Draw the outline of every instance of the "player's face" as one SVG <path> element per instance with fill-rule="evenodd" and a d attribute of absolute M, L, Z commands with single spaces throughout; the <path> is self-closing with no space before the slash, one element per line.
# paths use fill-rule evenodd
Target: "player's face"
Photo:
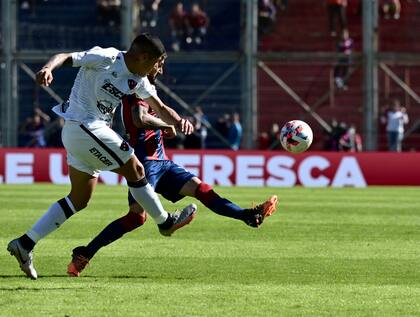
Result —
<path fill-rule="evenodd" d="M 164 55 L 160 57 L 160 58 L 155 64 L 152 70 L 149 74 L 148 76 L 152 83 L 156 78 L 157 76 L 163 74 L 163 69 L 166 57 L 166 55 Z"/>
<path fill-rule="evenodd" d="M 158 63 L 158 62 L 161 57 L 152 57 L 147 54 L 141 54 L 135 59 L 134 68 L 132 72 L 142 77 L 147 75 L 151 73 L 154 68 L 156 63 Z"/>
<path fill-rule="evenodd" d="M 155 76 L 159 75 L 163 74 L 163 69 L 166 58 L 166 56 L 161 56 L 160 58 L 155 64 L 151 73 L 150 73 L 151 75 L 157 77 Z"/>

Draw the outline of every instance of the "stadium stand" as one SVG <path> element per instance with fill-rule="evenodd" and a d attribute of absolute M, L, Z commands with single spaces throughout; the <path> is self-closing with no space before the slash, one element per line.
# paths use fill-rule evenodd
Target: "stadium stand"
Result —
<path fill-rule="evenodd" d="M 313 0 L 290 1 L 287 12 L 279 11 L 279 15 L 273 32 L 263 37 L 259 44 L 259 50 L 263 52 L 277 51 L 302 52 L 332 52 L 336 50 L 336 39 L 329 36 L 326 9 L 324 1 Z M 317 102 L 330 89 L 330 73 L 335 64 L 294 63 L 290 64 L 271 62 L 265 63 L 288 84 L 306 102 L 311 105 Z M 419 36 L 412 30 L 420 28 L 420 4 L 415 1 L 402 1 L 403 10 L 399 20 L 387 20 L 381 17 L 379 21 L 379 51 L 384 52 L 404 52 L 413 53 L 420 52 L 420 43 L 415 39 Z M 307 116 L 297 103 L 270 79 L 263 71 L 259 69 L 259 127 L 271 126 L 275 118 L 302 118 L 308 121 L 314 129 L 314 135 L 323 135 L 322 128 L 311 118 Z M 334 91 L 334 102 L 332 107 L 329 98 L 325 99 L 323 103 L 319 104 L 316 110 L 321 116 L 327 120 L 332 118 L 349 123 L 354 123 L 359 131 L 363 131 L 363 95 L 362 84 L 363 78 L 361 66 L 357 66 L 350 78 L 348 90 Z M 417 122 L 414 118 L 420 118 L 420 105 L 412 99 L 397 85 L 390 80 L 388 92 L 385 88 L 385 74 L 379 70 L 379 88 L 380 92 L 379 107 L 385 103 L 386 98 L 390 96 L 399 98 L 407 106 L 411 121 L 408 130 Z M 347 12 L 349 28 L 351 36 L 354 40 L 354 50 L 360 52 L 362 43 L 361 28 L 360 1 L 349 1 Z M 408 67 L 389 65 L 392 70 L 401 78 L 408 81 L 411 87 L 420 95 L 420 69 L 417 65 Z M 420 134 L 417 130 L 404 141 L 404 149 L 420 149 Z M 379 140 L 379 150 L 386 150 L 386 138 L 384 128 L 378 122 Z M 323 138 L 315 138 L 313 148 L 322 149 Z"/>
<path fill-rule="evenodd" d="M 19 49 L 42 50 L 48 49 L 71 50 L 78 50 L 87 49 L 95 45 L 106 47 L 110 46 L 119 47 L 119 29 L 101 26 L 97 24 L 96 0 L 76 0 L 71 2 L 60 0 L 39 1 L 34 14 L 27 10 L 19 10 Z M 198 63 L 173 62 L 169 57 L 164 77 L 162 81 L 188 102 L 192 103 L 216 80 L 224 73 L 231 63 L 221 62 Z M 206 42 L 202 49 L 213 51 L 238 51 L 240 43 L 240 0 L 235 0 L 201 1 L 211 20 Z M 221 112 L 228 112 L 239 111 L 241 102 L 239 69 L 223 82 L 221 86 L 200 102 L 210 120 L 216 121 Z M 34 102 L 39 103 L 46 112 L 56 102 L 32 82 L 33 81 L 21 70 L 19 74 L 20 121 L 31 114 Z M 159 17 L 158 26 L 152 31 L 161 37 L 170 52 L 171 41 L 168 22 L 168 18 L 172 9 L 173 1 L 162 1 L 159 11 Z M 53 88 L 62 98 L 67 98 L 77 70 L 64 68 L 56 72 Z M 210 134 L 208 140 L 209 147 L 217 147 L 221 144 Z M 165 101 L 181 112 L 183 111 L 170 99 L 161 95 Z M 189 11 L 191 4 L 195 1 L 183 1 Z M 36 70 L 42 65 L 30 64 L 32 70 Z"/>
<path fill-rule="evenodd" d="M 22 9 L 19 13 L 19 49 L 39 49 L 79 50 L 89 48 L 94 45 L 119 47 L 119 27 L 104 27 L 97 24 L 96 0 L 75 0 L 70 2 L 61 0 L 38 1 L 34 13 Z M 279 10 L 274 31 L 260 39 L 259 51 L 293 51 L 308 52 L 321 51 L 332 52 L 336 50 L 336 40 L 329 35 L 326 10 L 323 0 L 300 0 L 290 2 L 286 11 Z M 170 56 L 162 82 L 191 104 L 231 66 L 233 62 L 205 62 L 197 63 L 171 60 Z M 240 47 L 241 20 L 240 0 L 219 0 L 215 1 L 200 1 L 211 20 L 206 43 L 202 46 L 203 50 L 220 52 L 219 56 L 223 56 L 223 52 L 238 51 Z M 311 106 L 315 103 L 330 89 L 330 75 L 335 63 L 280 64 L 281 63 L 266 63 Z M 315 135 L 323 135 L 320 126 L 309 116 L 263 72 L 259 69 L 259 126 L 262 131 L 276 120 L 281 124 L 292 117 L 305 119 L 314 129 Z M 380 50 L 388 52 L 420 52 L 420 44 L 414 40 L 417 34 L 412 30 L 420 28 L 420 5 L 415 1 L 403 1 L 403 10 L 400 20 L 380 20 Z M 333 92 L 334 104 L 327 98 L 315 109 L 327 120 L 333 118 L 355 124 L 359 132 L 363 129 L 362 99 L 362 70 L 360 66 L 354 70 L 349 82 L 349 89 Z M 239 67 L 215 90 L 199 103 L 212 123 L 222 113 L 240 110 L 241 101 L 240 72 Z M 20 71 L 19 82 L 20 116 L 22 120 L 30 114 L 35 100 L 46 110 L 55 103 L 49 96 L 37 87 L 27 75 Z M 358 1 L 349 1 L 348 20 L 351 37 L 355 41 L 354 50 L 361 52 L 361 18 Z M 152 31 L 161 37 L 169 50 L 171 41 L 168 22 L 174 1 L 162 1 L 159 11 L 158 26 Z M 411 121 L 408 128 L 420 117 L 420 106 L 392 81 L 386 94 L 399 98 L 407 106 Z M 63 69 L 55 74 L 54 90 L 65 99 L 68 95 L 76 70 Z M 404 66 L 389 66 L 402 78 L 408 78 L 413 89 L 420 94 L 420 68 L 412 66 L 408 72 Z M 406 148 L 419 147 L 419 132 L 412 134 L 405 142 Z M 386 96 L 383 88 L 385 84 L 384 74 L 380 71 L 380 106 L 384 103 Z M 385 149 L 386 145 L 382 126 L 378 125 L 380 133 L 380 149 Z M 210 147 L 221 146 L 210 134 L 208 141 Z M 322 148 L 322 138 L 315 138 L 314 149 Z M 169 97 L 162 96 L 164 100 L 182 112 Z M 188 10 L 194 1 L 187 0 L 183 3 Z M 41 66 L 32 64 L 31 68 L 35 70 Z"/>

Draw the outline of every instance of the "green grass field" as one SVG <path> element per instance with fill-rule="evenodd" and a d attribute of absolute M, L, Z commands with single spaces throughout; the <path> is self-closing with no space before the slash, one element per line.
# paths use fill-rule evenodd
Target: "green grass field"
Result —
<path fill-rule="evenodd" d="M 69 262 L 72 248 L 85 243 L 112 220 L 126 213 L 126 187 L 99 186 L 88 208 L 72 218 L 63 226 L 38 244 L 35 250 L 35 264 L 40 277 L 35 281 L 25 278 L 18 267 L 16 260 L 7 253 L 6 246 L 9 240 L 25 232 L 52 202 L 64 196 L 68 190 L 68 186 L 48 185 L 14 186 L 0 185 L 0 316 L 407 316 L 420 315 L 420 188 L 318 189 L 296 188 L 217 188 L 222 194 L 243 206 L 266 199 L 272 193 L 279 194 L 280 204 L 277 213 L 269 217 L 260 229 L 253 229 L 238 221 L 218 216 L 199 204 L 198 215 L 192 223 L 169 238 L 161 236 L 150 218 L 143 227 L 100 251 L 80 278 L 71 278 L 66 275 L 66 267 Z M 186 199 L 175 207 L 180 207 L 194 200 Z M 169 210 L 174 206 L 164 203 Z"/>

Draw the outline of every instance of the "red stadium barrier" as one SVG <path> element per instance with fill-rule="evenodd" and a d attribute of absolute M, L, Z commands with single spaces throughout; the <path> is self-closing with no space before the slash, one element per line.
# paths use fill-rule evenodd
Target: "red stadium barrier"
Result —
<path fill-rule="evenodd" d="M 175 151 L 167 151 L 172 159 L 200 177 L 207 183 L 228 186 L 271 186 L 275 187 L 300 185 L 308 187 L 342 187 L 346 186 L 363 187 L 370 185 L 420 185 L 420 153 L 363 153 L 353 154 L 349 153 L 309 152 L 297 155 L 275 151 L 255 151 L 193 150 Z M 0 183 L 13 184 L 30 184 L 36 182 L 49 182 L 57 184 L 68 184 L 68 169 L 66 163 L 65 151 L 61 149 L 0 148 Z M 106 172 L 100 175 L 101 181 L 107 184 L 115 185 L 123 182 L 122 178 L 112 173 Z"/>

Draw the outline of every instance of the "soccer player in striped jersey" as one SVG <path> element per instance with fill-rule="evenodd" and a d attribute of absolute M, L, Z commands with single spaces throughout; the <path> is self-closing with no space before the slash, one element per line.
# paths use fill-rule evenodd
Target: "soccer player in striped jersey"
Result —
<path fill-rule="evenodd" d="M 105 48 L 95 47 L 88 51 L 69 53 L 62 53 L 54 55 L 37 74 L 37 82 L 41 85 L 49 86 L 53 80 L 52 71 L 64 65 L 80 67 L 72 88 L 69 101 L 52 108 L 55 112 L 66 120 L 62 132 L 62 140 L 67 153 L 71 190 L 69 194 L 51 205 L 42 217 L 24 235 L 9 242 L 7 249 L 17 260 L 22 271 L 29 277 L 35 280 L 38 276 L 33 264 L 33 250 L 36 243 L 59 227 L 74 214 L 86 207 L 97 183 L 98 176 L 101 171 L 112 171 L 125 177 L 133 199 L 145 207 L 163 235 L 168 236 L 191 221 L 197 207 L 192 204 L 177 212 L 171 214 L 164 210 L 158 197 L 146 179 L 143 166 L 134 154 L 134 149 L 110 127 L 115 110 L 124 96 L 134 94 L 146 100 L 151 107 L 164 119 L 185 134 L 190 134 L 193 130 L 192 124 L 187 120 L 181 118 L 175 111 L 164 104 L 158 97 L 154 86 L 150 84 L 147 76 L 154 68 L 156 63 L 166 57 L 166 52 L 160 39 L 149 34 L 141 34 L 134 39 L 128 51 L 121 51 L 114 48 Z"/>
<path fill-rule="evenodd" d="M 141 161 L 145 168 L 146 177 L 153 188 L 164 197 L 172 202 L 176 202 L 187 196 L 196 198 L 216 214 L 240 220 L 252 227 L 259 227 L 265 218 L 275 212 L 278 200 L 277 196 L 273 196 L 263 203 L 253 208 L 245 209 L 220 196 L 207 184 L 191 173 L 167 158 L 165 151 L 163 139 L 167 137 L 175 137 L 176 131 L 173 126 L 158 118 L 156 112 L 149 106 L 147 102 L 133 95 L 122 98 L 122 116 L 130 144 L 135 150 L 136 155 Z M 68 266 L 67 271 L 70 276 L 78 277 L 99 249 L 122 237 L 126 233 L 131 231 L 143 225 L 146 220 L 146 210 L 134 200 L 130 192 L 128 197 L 129 207 L 129 212 L 124 216 L 112 222 L 86 246 L 80 246 L 73 249 L 72 259 Z M 155 67 L 149 76 L 149 81 L 154 82 L 157 75 L 163 72 L 164 58 Z"/>

